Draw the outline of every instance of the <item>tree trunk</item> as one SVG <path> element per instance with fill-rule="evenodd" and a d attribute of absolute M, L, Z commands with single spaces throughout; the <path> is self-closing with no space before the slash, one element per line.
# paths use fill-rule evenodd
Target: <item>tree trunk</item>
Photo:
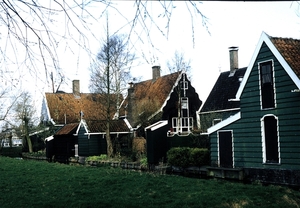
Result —
<path fill-rule="evenodd" d="M 28 123 L 29 119 L 25 116 L 24 120 L 24 124 L 25 136 L 27 143 L 29 152 L 32 153 L 33 151 L 32 143 L 30 138 L 29 133 L 28 127 L 29 125 Z"/>
<path fill-rule="evenodd" d="M 113 155 L 113 146 L 112 141 L 110 136 L 109 125 L 109 121 L 107 124 L 106 136 L 107 146 L 107 155 L 108 157 L 112 157 Z"/>
<path fill-rule="evenodd" d="M 30 138 L 28 134 L 24 137 L 26 137 L 26 141 L 27 141 L 29 152 L 32 153 L 33 151 L 32 143 Z"/>

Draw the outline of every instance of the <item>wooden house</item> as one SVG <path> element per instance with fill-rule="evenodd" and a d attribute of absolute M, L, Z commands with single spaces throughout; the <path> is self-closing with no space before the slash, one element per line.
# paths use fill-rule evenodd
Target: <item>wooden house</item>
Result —
<path fill-rule="evenodd" d="M 176 72 L 164 76 L 160 76 L 160 67 L 155 65 L 152 69 L 153 75 L 152 79 L 138 83 L 130 83 L 130 86 L 128 90 L 128 96 L 124 102 L 120 112 L 124 112 L 126 117 L 131 125 L 136 131 L 136 136 L 147 138 L 147 153 L 148 163 L 155 164 L 161 159 L 166 160 L 166 153 L 170 147 L 168 139 L 172 136 L 176 135 L 186 136 L 190 134 L 193 129 L 197 128 L 197 113 L 202 103 L 198 96 L 195 89 L 187 77 L 186 73 L 182 72 Z"/>
<path fill-rule="evenodd" d="M 81 120 L 77 131 L 78 141 L 78 155 L 83 156 L 89 156 L 96 155 L 107 154 L 106 130 L 106 121 L 100 120 L 102 121 L 96 120 L 97 121 L 88 120 L 90 121 Z M 130 148 L 131 137 L 132 131 L 131 127 L 126 119 L 121 119 L 117 120 L 110 120 L 110 134 L 112 142 L 114 146 L 114 152 L 120 152 L 125 149 Z"/>
<path fill-rule="evenodd" d="M 106 120 L 106 109 L 105 104 L 103 100 L 107 100 L 106 99 L 105 95 L 100 94 L 96 93 L 81 93 L 80 90 L 79 80 L 73 80 L 73 92 L 71 93 L 60 92 L 52 93 L 45 93 L 45 97 L 43 101 L 42 110 L 42 118 L 44 122 L 49 122 L 58 127 L 62 127 L 66 124 L 75 123 L 79 123 L 82 118 L 86 120 Z M 111 118 L 113 118 L 116 107 L 114 104 L 116 100 L 116 96 L 112 96 L 111 105 Z"/>
<path fill-rule="evenodd" d="M 165 120 L 169 121 L 170 129 L 172 129 L 172 117 L 178 117 L 178 109 L 181 91 L 183 89 L 179 87 L 183 84 L 186 89 L 187 97 L 189 97 L 189 102 L 185 102 L 189 107 L 189 117 L 193 118 L 195 122 L 191 125 L 197 126 L 197 113 L 202 103 L 184 72 L 177 72 L 162 76 L 160 74 L 160 66 L 152 66 L 152 79 L 136 83 L 130 83 L 130 86 L 128 90 L 128 95 L 121 106 L 120 112 L 123 112 L 123 116 L 127 118 L 129 123 L 136 131 L 136 136 L 141 136 L 145 137 L 145 128 L 161 120 Z M 173 128 L 174 131 L 180 130 Z"/>
<path fill-rule="evenodd" d="M 105 129 L 99 127 L 95 128 L 95 122 L 102 123 L 106 120 L 106 107 L 105 102 L 107 99 L 106 95 L 95 93 L 81 93 L 80 90 L 79 80 L 73 80 L 73 93 L 67 93 L 62 92 L 52 93 L 45 93 L 45 97 L 42 108 L 42 116 L 44 123 L 50 123 L 54 128 L 55 133 L 54 136 L 54 141 L 49 142 L 47 148 L 54 148 L 58 149 L 65 148 L 59 152 L 69 152 L 68 145 L 62 144 L 57 142 L 56 137 L 60 137 L 59 141 L 63 141 L 62 137 L 68 141 L 71 136 L 73 139 L 75 133 L 76 138 L 72 148 L 73 150 L 75 149 L 77 154 L 73 153 L 70 155 L 83 156 L 88 156 L 106 152 L 106 142 L 103 141 L 103 136 L 93 136 L 95 135 L 105 134 Z M 77 140 L 78 133 L 77 128 L 75 132 L 72 131 L 66 132 L 66 128 L 68 129 L 69 125 L 76 124 L 79 129 L 81 129 L 83 118 L 86 125 L 85 126 L 86 131 L 79 131 L 84 132 Z M 110 111 L 111 113 L 110 117 L 113 118 L 117 108 L 116 103 L 117 95 L 111 95 L 111 107 Z M 116 122 L 123 124 L 124 121 L 111 121 L 113 125 Z M 92 136 L 92 139 L 84 141 L 81 139 L 85 138 L 88 139 Z M 111 132 L 115 132 L 114 126 L 112 126 Z M 97 137 L 100 141 L 95 141 Z M 89 136 L 83 136 L 84 133 Z M 53 152 L 57 155 L 56 150 Z M 56 146 L 61 144 L 61 147 Z"/>
<path fill-rule="evenodd" d="M 76 135 L 76 134 L 78 127 L 78 123 L 70 123 L 72 124 L 67 124 L 55 133 L 52 138 L 46 139 L 46 154 L 47 160 L 51 162 L 52 160 L 65 163 L 68 163 L 69 158 L 75 156 L 75 145 L 78 144 L 78 139 Z"/>
<path fill-rule="evenodd" d="M 206 100 L 200 110 L 199 116 L 200 120 L 200 127 L 202 132 L 207 132 L 207 129 L 216 124 L 235 114 L 240 111 L 240 102 L 237 100 L 235 100 L 235 96 L 240 86 L 240 84 L 244 76 L 247 67 L 239 68 L 238 63 L 238 47 L 230 47 L 229 49 L 230 67 L 230 71 L 221 72 L 215 84 Z"/>
<path fill-rule="evenodd" d="M 254 181 L 260 181 L 268 183 L 277 183 L 293 185 L 300 185 L 300 104 L 300 40 L 288 38 L 278 38 L 269 36 L 263 32 L 259 40 L 249 65 L 246 70 L 245 74 L 236 95 L 233 99 L 240 102 L 240 111 L 206 130 L 209 134 L 211 145 L 211 166 L 216 167 L 215 171 L 211 169 L 211 175 L 218 174 L 217 168 L 221 168 L 224 174 L 227 170 L 241 170 L 244 178 Z M 227 176 L 223 174 L 222 178 Z"/>

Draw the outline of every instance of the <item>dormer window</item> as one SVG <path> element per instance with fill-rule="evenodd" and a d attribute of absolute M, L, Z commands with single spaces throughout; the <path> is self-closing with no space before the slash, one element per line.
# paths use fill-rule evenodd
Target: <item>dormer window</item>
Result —
<path fill-rule="evenodd" d="M 275 96 L 274 89 L 273 70 L 273 61 L 266 61 L 268 62 L 263 62 L 259 63 L 260 84 L 261 103 L 262 109 L 274 108 L 275 106 Z"/>

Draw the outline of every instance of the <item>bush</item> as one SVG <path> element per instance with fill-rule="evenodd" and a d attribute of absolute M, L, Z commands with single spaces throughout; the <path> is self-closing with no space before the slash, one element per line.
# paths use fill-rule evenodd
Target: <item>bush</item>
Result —
<path fill-rule="evenodd" d="M 174 147 L 176 148 L 171 148 L 167 153 L 167 160 L 169 164 L 174 166 L 185 167 L 189 166 L 189 156 L 190 148 L 186 147 Z"/>
<path fill-rule="evenodd" d="M 209 163 L 209 153 L 208 149 L 202 148 L 191 148 L 190 151 L 190 162 L 191 166 L 199 166 L 199 167 L 204 165 L 208 165 Z"/>
<path fill-rule="evenodd" d="M 209 153 L 208 149 L 203 148 L 199 148 L 179 147 L 174 147 L 176 148 L 171 148 L 167 153 L 167 160 L 170 165 L 176 166 L 184 168 L 190 166 L 201 166 L 209 164 Z"/>

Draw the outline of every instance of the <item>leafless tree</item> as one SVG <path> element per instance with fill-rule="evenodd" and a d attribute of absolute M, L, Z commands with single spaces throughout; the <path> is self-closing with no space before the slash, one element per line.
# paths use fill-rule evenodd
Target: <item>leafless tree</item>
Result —
<path fill-rule="evenodd" d="M 31 126 L 32 125 L 35 111 L 31 96 L 29 92 L 24 92 L 20 97 L 18 100 L 16 105 L 15 106 L 16 118 L 21 124 L 22 128 L 22 132 L 24 136 L 26 142 L 28 146 L 28 149 L 30 153 L 33 152 L 33 149 L 31 140 L 29 135 Z"/>
<path fill-rule="evenodd" d="M 176 72 L 183 71 L 187 73 L 187 74 L 190 73 L 191 67 L 191 60 L 185 58 L 184 53 L 185 52 L 180 52 L 176 50 L 171 60 L 169 61 L 167 61 L 167 66 L 168 68 L 171 73 Z"/>
<path fill-rule="evenodd" d="M 116 109 L 117 113 L 116 117 L 119 118 L 119 108 L 122 95 L 130 78 L 130 67 L 135 58 L 135 55 L 129 51 L 127 43 L 124 35 L 116 35 L 110 36 L 109 33 L 108 19 L 107 22 L 107 32 L 106 39 L 103 44 L 99 52 L 95 61 L 90 68 L 91 72 L 90 81 L 90 87 L 91 91 L 101 94 L 106 97 L 101 103 L 106 109 L 106 113 L 105 117 L 107 122 L 106 131 L 107 153 L 110 158 L 113 154 L 113 146 L 112 141 L 110 137 L 110 122 L 112 118 L 112 109 Z"/>
<path fill-rule="evenodd" d="M 152 47 L 149 51 L 157 49 L 154 43 L 151 34 L 153 30 L 158 31 L 164 39 L 168 39 L 170 31 L 172 17 L 174 12 L 178 7 L 178 2 L 170 1 L 146 1 L 137 0 L 132 3 L 132 11 L 129 16 L 124 9 L 117 6 L 118 2 L 110 0 L 83 0 L 79 1 L 75 0 L 0 0 L 0 72 L 13 71 L 13 74 L 18 71 L 22 71 L 25 75 L 31 75 L 32 79 L 36 81 L 36 88 L 40 88 L 39 84 L 46 82 L 52 85 L 54 76 L 58 83 L 64 78 L 63 68 L 60 60 L 69 59 L 63 55 L 68 52 L 73 54 L 78 58 L 69 61 L 78 65 L 84 52 L 89 57 L 95 57 L 95 53 L 91 50 L 91 46 L 98 40 L 99 21 L 105 19 L 106 14 L 110 12 L 117 13 L 122 20 L 122 24 L 115 32 L 127 28 L 126 35 L 127 33 L 126 42 L 131 44 L 131 49 L 138 50 L 137 43 L 146 44 Z M 191 43 L 195 43 L 196 16 L 200 16 L 202 20 L 202 24 L 207 30 L 207 19 L 200 10 L 201 2 L 186 1 L 181 3 L 181 9 L 184 4 L 187 12 L 185 15 L 190 17 L 191 27 Z M 9 107 L 0 113 L 5 116 L 9 110 Z M 141 50 L 141 57 L 146 58 L 146 52 Z M 5 80 L 10 83 L 12 80 Z"/>
<path fill-rule="evenodd" d="M 168 38 L 170 29 L 170 24 L 174 10 L 176 10 L 176 3 L 172 1 L 161 1 L 157 2 L 136 0 L 133 4 L 132 10 L 134 15 L 129 17 L 122 14 L 125 12 L 117 6 L 117 2 L 102 0 L 81 0 L 83 1 L 69 0 L 39 1 L 26 0 L 2 0 L 0 3 L 0 10 L 1 44 L 0 51 L 3 62 L 13 64 L 24 67 L 33 75 L 41 75 L 41 65 L 47 78 L 53 70 L 61 71 L 59 60 L 60 58 L 57 51 L 57 47 L 63 47 L 67 50 L 74 51 L 74 43 L 80 48 L 91 54 L 90 47 L 89 37 L 95 37 L 95 31 L 99 29 L 92 26 L 92 21 L 96 22 L 104 17 L 108 11 L 113 11 L 118 13 L 125 21 L 123 27 L 129 26 L 128 40 L 134 42 L 139 41 L 130 39 L 134 33 L 139 38 L 140 33 L 146 34 L 147 40 L 139 40 L 144 43 L 147 41 L 152 45 L 152 39 L 149 30 L 153 30 L 153 26 L 160 32 L 163 37 Z M 207 29 L 207 19 L 200 10 L 200 2 L 186 1 L 185 5 L 189 15 L 190 15 L 192 35 L 191 40 L 194 44 L 195 38 L 195 19 L 198 14 L 202 19 L 202 25 Z M 153 13 L 154 6 L 159 10 L 159 15 Z M 14 58 L 6 54 L 15 54 Z M 97 8 L 96 13 L 94 8 Z"/>

